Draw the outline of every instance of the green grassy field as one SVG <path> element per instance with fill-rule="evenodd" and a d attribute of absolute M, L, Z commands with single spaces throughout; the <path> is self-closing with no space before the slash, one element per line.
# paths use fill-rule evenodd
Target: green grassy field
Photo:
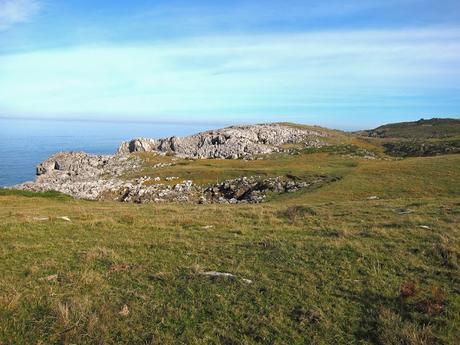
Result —
<path fill-rule="evenodd" d="M 371 344 L 458 344 L 460 335 L 460 155 L 419 158 L 371 160 L 349 154 L 302 153 L 294 156 L 282 156 L 260 161 L 179 160 L 177 165 L 154 170 L 148 167 L 160 158 L 149 156 L 143 174 L 189 178 L 204 184 L 242 175 L 260 174 L 266 176 L 293 174 L 297 176 L 334 175 L 342 178 L 315 190 L 275 196 L 267 203 L 256 205 L 142 205 L 76 200 L 55 193 L 39 194 L 0 190 L 0 344 Z M 235 274 L 235 279 L 210 277 L 202 274 L 208 270 Z"/>

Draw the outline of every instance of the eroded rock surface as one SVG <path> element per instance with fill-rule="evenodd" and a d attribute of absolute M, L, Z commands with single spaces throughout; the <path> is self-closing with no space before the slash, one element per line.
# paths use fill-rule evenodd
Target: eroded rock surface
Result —
<path fill-rule="evenodd" d="M 285 193 L 290 193 L 322 184 L 335 181 L 338 178 L 325 176 L 318 176 L 307 179 L 299 179 L 293 176 L 280 176 L 272 178 L 266 178 L 259 176 L 253 176 L 249 177 L 243 177 L 236 179 L 228 180 L 218 184 L 209 187 L 204 190 L 203 195 L 200 202 L 221 203 L 229 203 L 233 204 L 240 203 L 259 203 L 264 202 L 269 193 L 274 193 L 278 194 Z"/>
<path fill-rule="evenodd" d="M 319 131 L 315 131 L 276 124 L 239 126 L 204 132 L 184 138 L 173 137 L 165 139 L 136 139 L 122 144 L 115 155 L 93 155 L 82 152 L 59 152 L 37 166 L 37 176 L 35 182 L 26 182 L 13 188 L 36 191 L 57 191 L 79 198 L 96 200 L 105 199 L 139 203 L 152 202 L 238 203 L 257 203 L 263 201 L 268 193 L 280 193 L 294 191 L 311 186 L 318 181 L 300 181 L 293 177 L 262 178 L 255 176 L 226 181 L 210 186 L 195 185 L 191 180 L 182 181 L 176 177 L 163 176 L 165 183 L 160 177 L 127 178 L 128 173 L 138 173 L 144 163 L 141 158 L 129 153 L 136 152 L 156 152 L 160 154 L 168 153 L 187 158 L 237 158 L 252 159 L 258 155 L 280 151 L 283 144 L 303 144 L 307 147 L 317 147 L 325 145 L 324 139 L 327 135 Z M 159 163 L 148 168 L 158 169 L 175 163 Z"/>
<path fill-rule="evenodd" d="M 221 129 L 208 131 L 185 137 L 173 137 L 162 139 L 136 139 L 122 143 L 117 152 L 119 154 L 127 154 L 133 152 L 149 152 L 154 151 L 162 153 L 171 153 L 184 158 L 223 158 L 227 159 L 250 158 L 256 155 L 271 153 L 279 150 L 281 145 L 303 143 L 308 147 L 320 147 L 325 145 L 323 138 L 328 137 L 325 132 L 275 124 L 236 126 Z"/>
<path fill-rule="evenodd" d="M 13 187 L 24 190 L 41 191 L 58 191 L 72 196 L 77 198 L 92 199 L 92 200 L 99 199 L 102 193 L 108 189 L 121 188 L 126 182 L 121 179 L 121 175 L 125 172 L 137 169 L 141 163 L 140 159 L 134 156 L 127 156 L 93 155 L 81 152 L 61 152 L 52 156 L 37 166 L 37 176 L 35 182 L 27 182 Z"/>

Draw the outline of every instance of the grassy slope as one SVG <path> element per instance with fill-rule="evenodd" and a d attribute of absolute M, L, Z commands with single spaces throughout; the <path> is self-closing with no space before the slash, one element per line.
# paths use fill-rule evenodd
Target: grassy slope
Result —
<path fill-rule="evenodd" d="M 413 122 L 405 122 L 389 124 L 381 126 L 373 130 L 365 131 L 368 134 L 377 134 L 382 137 L 388 138 L 415 139 L 444 138 L 458 136 L 460 129 L 460 119 L 451 119 L 433 118 L 435 119 L 421 120 Z"/>
<path fill-rule="evenodd" d="M 458 154 L 460 151 L 460 119 L 434 118 L 433 119 L 389 124 L 381 126 L 372 130 L 363 131 L 358 133 L 362 138 L 362 140 L 367 140 L 370 144 L 377 145 L 382 145 L 386 154 L 399 157 L 408 157 L 431 156 L 447 154 Z"/>
<path fill-rule="evenodd" d="M 323 154 L 303 154 L 299 156 L 287 156 L 281 155 L 269 160 L 255 160 L 251 161 L 241 160 L 187 160 L 183 159 L 175 160 L 171 157 L 158 156 L 151 153 L 139 154 L 147 163 L 141 171 L 129 175 L 130 178 L 134 177 L 147 176 L 155 177 L 159 176 L 163 178 L 159 183 L 165 183 L 164 177 L 179 177 L 180 180 L 187 179 L 192 179 L 195 183 L 203 185 L 212 184 L 221 181 L 242 176 L 249 176 L 258 175 L 271 177 L 289 174 L 295 175 L 301 177 L 306 177 L 321 174 L 328 174 L 343 175 L 356 165 L 354 158 Z M 157 169 L 151 166 L 159 162 L 169 162 L 175 165 Z M 175 184 L 178 181 L 171 181 Z"/>
<path fill-rule="evenodd" d="M 2 192 L 0 198 L 0 343 L 5 344 L 102 344 L 286 344 L 455 344 L 460 336 L 460 228 L 460 155 L 399 160 L 367 160 L 360 158 L 318 153 L 280 158 L 272 161 L 188 161 L 183 165 L 160 169 L 162 176 L 187 176 L 205 183 L 235 175 L 258 172 L 273 175 L 289 172 L 299 175 L 336 174 L 344 178 L 317 190 L 275 197 L 270 203 L 259 205 L 140 205 L 80 201 L 49 195 L 34 197 Z M 254 284 L 203 277 L 197 273 L 207 270 L 228 272 L 253 280 Z M 119 315 L 125 304 L 130 312 L 128 316 Z M 69 216 L 73 222 L 61 221 L 58 216 Z M 366 200 L 375 194 L 380 200 Z M 45 216 L 49 221 L 33 220 Z"/>

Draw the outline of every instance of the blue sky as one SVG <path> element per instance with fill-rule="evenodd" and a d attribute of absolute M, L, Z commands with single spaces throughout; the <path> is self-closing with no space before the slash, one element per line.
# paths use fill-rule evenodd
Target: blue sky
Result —
<path fill-rule="evenodd" d="M 397 0 L 247 1 L 178 1 L 0 0 L 0 117 L 90 118 L 123 120 L 245 122 L 291 121 L 324 125 L 340 128 L 364 128 L 387 122 L 441 116 L 460 117 L 460 2 L 456 0 Z"/>

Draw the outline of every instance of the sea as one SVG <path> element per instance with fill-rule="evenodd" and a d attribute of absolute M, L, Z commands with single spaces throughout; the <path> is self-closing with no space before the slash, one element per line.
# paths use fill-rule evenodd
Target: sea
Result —
<path fill-rule="evenodd" d="M 160 138 L 172 136 L 181 136 L 188 135 L 205 130 L 222 127 L 222 124 L 202 123 L 182 123 L 111 121 L 34 119 L 22 119 L 0 118 L 0 187 L 5 187 L 28 181 L 35 180 L 36 165 L 45 160 L 52 154 L 62 151 L 82 151 L 94 154 L 114 154 L 121 142 L 135 138 Z"/>

